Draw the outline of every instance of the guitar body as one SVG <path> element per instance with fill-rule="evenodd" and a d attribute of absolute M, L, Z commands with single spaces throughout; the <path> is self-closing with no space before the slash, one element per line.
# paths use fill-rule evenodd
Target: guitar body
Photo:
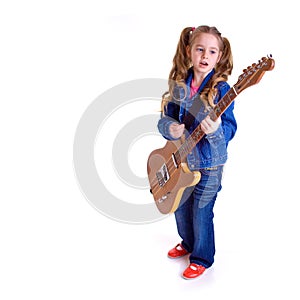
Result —
<path fill-rule="evenodd" d="M 177 165 L 172 156 L 177 151 L 181 144 L 180 140 L 176 141 L 167 141 L 166 145 L 161 149 L 157 149 L 150 153 L 147 163 L 147 169 L 151 192 L 152 192 L 157 208 L 161 213 L 165 214 L 174 212 L 178 208 L 183 193 L 186 188 L 197 184 L 201 177 L 200 172 L 193 172 L 189 170 L 186 162 L 182 162 Z"/>

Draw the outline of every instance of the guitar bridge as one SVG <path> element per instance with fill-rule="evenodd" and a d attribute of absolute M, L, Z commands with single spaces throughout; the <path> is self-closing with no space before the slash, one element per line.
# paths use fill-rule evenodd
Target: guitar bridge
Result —
<path fill-rule="evenodd" d="M 157 173 L 156 171 L 156 176 L 159 184 L 162 188 L 170 178 L 170 177 L 166 164 L 163 164 L 161 168 L 160 168 Z"/>

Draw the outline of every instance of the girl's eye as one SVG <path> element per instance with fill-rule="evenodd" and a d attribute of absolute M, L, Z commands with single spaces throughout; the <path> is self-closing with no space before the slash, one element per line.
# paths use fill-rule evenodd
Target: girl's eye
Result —
<path fill-rule="evenodd" d="M 203 50 L 203 48 L 196 48 L 196 51 L 202 52 Z"/>
<path fill-rule="evenodd" d="M 217 52 L 213 50 L 210 51 L 211 54 L 215 54 Z"/>

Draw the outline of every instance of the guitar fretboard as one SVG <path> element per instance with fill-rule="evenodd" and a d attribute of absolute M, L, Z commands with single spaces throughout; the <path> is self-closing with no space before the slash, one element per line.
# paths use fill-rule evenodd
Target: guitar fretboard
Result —
<path fill-rule="evenodd" d="M 185 141 L 178 149 L 174 154 L 177 164 L 179 164 L 183 161 L 196 145 L 203 137 L 206 134 L 202 131 L 200 123 L 196 128 L 192 133 L 192 134 L 188 136 Z M 222 98 L 208 114 L 213 121 L 217 120 L 217 118 L 221 116 L 230 105 L 238 94 L 235 88 L 235 86 L 233 86 Z"/>

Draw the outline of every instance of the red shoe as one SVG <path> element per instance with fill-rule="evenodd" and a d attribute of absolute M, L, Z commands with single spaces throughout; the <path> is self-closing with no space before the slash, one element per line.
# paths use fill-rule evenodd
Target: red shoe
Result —
<path fill-rule="evenodd" d="M 192 279 L 196 278 L 202 274 L 203 274 L 206 269 L 206 268 L 201 265 L 195 264 L 196 263 L 191 263 L 186 269 L 183 273 L 182 275 L 184 279 Z"/>
<path fill-rule="evenodd" d="M 184 256 L 189 253 L 188 252 L 188 251 L 183 248 L 181 244 L 177 244 L 175 247 L 168 252 L 168 257 L 173 259 L 175 258 L 179 258 Z"/>

